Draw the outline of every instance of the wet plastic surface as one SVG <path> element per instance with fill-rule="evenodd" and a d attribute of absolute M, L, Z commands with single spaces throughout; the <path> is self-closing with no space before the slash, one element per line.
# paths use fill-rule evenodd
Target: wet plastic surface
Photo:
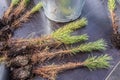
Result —
<path fill-rule="evenodd" d="M 108 69 L 100 69 L 92 71 L 91 71 L 86 68 L 81 68 L 67 71 L 62 73 L 58 75 L 57 80 L 105 80 L 105 79 L 110 72 L 120 59 L 120 51 L 113 46 L 110 39 L 111 37 L 112 31 L 112 27 L 110 23 L 110 20 L 108 14 L 107 6 L 105 0 L 87 0 L 84 7 L 82 12 L 82 16 L 87 18 L 88 20 L 88 24 L 85 28 L 81 30 L 77 30 L 74 34 L 77 35 L 84 34 L 82 33 L 87 33 L 90 37 L 88 42 L 91 41 L 95 41 L 102 38 L 105 39 L 108 44 L 107 50 L 106 51 L 98 52 L 93 52 L 89 54 L 80 54 L 76 56 L 72 57 L 62 60 L 54 60 L 54 64 L 55 63 L 61 63 L 71 61 L 82 61 L 86 59 L 89 55 L 97 55 L 108 54 L 113 57 L 113 60 L 111 62 L 111 67 Z M 50 33 L 64 24 L 62 24 L 50 21 L 51 20 L 48 20 L 44 14 L 44 10 L 41 11 L 33 16 L 30 21 L 22 25 L 22 27 L 16 30 L 14 34 L 13 38 L 28 38 L 33 36 L 34 37 L 38 37 L 42 35 L 50 34 Z M 8 3 L 7 0 L 6 0 L 6 4 L 3 4 L 2 1 L 4 2 L 4 0 L 0 0 L 0 16 L 6 8 L 4 8 L 7 3 L 9 4 L 10 1 L 8 0 Z M 35 5 L 39 0 L 34 0 Z M 41 78 L 37 79 L 40 80 L 44 80 Z M 52 63 L 53 61 L 51 61 L 51 65 Z M 2 4 L 3 7 L 1 7 Z"/>

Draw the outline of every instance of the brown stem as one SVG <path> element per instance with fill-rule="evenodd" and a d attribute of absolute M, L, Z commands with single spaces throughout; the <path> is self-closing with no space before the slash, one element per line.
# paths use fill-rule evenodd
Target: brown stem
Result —
<path fill-rule="evenodd" d="M 11 25 L 12 28 L 15 29 L 20 28 L 18 27 L 22 25 L 21 24 L 28 21 L 29 19 L 30 16 L 31 18 L 31 12 L 28 11 L 27 13 L 20 18 L 14 21 Z"/>
<path fill-rule="evenodd" d="M 33 71 L 33 73 L 37 74 L 43 77 L 43 78 L 47 78 L 51 80 L 55 80 L 56 75 L 61 72 L 68 70 L 77 68 L 83 66 L 84 66 L 84 64 L 80 62 L 78 63 L 74 63 L 70 62 L 62 65 L 54 65 L 44 66 Z"/>
<path fill-rule="evenodd" d="M 17 48 L 18 47 L 26 46 L 27 47 L 34 46 L 38 47 L 39 46 L 44 46 L 48 45 L 43 43 L 48 43 L 52 42 L 52 37 L 50 36 L 44 36 L 46 37 L 42 37 L 33 39 L 12 39 L 8 41 L 8 46 L 11 47 Z M 54 41 L 54 40 L 53 39 L 53 41 Z"/>
<path fill-rule="evenodd" d="M 54 53 L 61 55 L 65 55 L 73 52 L 71 51 L 73 50 L 62 50 Z"/>
<path fill-rule="evenodd" d="M 116 16 L 115 12 L 111 11 L 110 12 L 110 13 L 112 21 L 112 25 L 114 33 L 115 34 L 119 33 L 118 32 L 118 26 L 116 22 Z"/>
<path fill-rule="evenodd" d="M 31 60 L 33 63 L 34 64 L 38 62 L 39 62 L 43 63 L 45 60 L 49 60 L 55 57 L 57 54 L 53 53 L 44 52 L 42 53 L 33 54 Z"/>
<path fill-rule="evenodd" d="M 83 63 L 70 63 L 72 62 L 65 64 L 61 66 L 57 67 L 57 70 L 60 72 L 66 70 L 72 69 L 83 66 Z"/>
<path fill-rule="evenodd" d="M 19 5 L 14 11 L 13 13 L 14 17 L 16 17 L 20 15 L 21 13 L 25 11 L 26 4 L 24 2 L 26 1 L 22 0 Z"/>
<path fill-rule="evenodd" d="M 46 51 L 46 52 L 39 53 L 35 54 L 33 54 L 31 59 L 34 64 L 38 62 L 41 62 L 42 63 L 46 61 L 46 60 L 50 60 L 58 56 L 60 57 L 66 55 L 71 55 L 69 54 L 73 51 L 69 50 L 61 50 L 53 53 L 52 51 L 51 53 Z"/>
<path fill-rule="evenodd" d="M 9 8 L 7 9 L 3 16 L 3 19 L 6 23 L 6 20 L 8 20 L 10 14 L 13 8 L 13 4 L 10 4 Z"/>

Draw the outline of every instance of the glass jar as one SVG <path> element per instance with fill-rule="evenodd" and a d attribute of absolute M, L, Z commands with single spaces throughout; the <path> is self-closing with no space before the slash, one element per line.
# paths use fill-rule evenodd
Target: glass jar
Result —
<path fill-rule="evenodd" d="M 46 16 L 51 20 L 58 22 L 67 22 L 77 19 L 81 14 L 82 9 L 84 4 L 86 0 L 42 0 L 43 4 L 44 11 Z"/>

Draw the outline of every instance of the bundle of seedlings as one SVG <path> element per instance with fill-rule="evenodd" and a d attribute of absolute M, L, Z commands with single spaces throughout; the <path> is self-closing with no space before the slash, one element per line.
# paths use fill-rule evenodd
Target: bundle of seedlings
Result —
<path fill-rule="evenodd" d="M 12 0 L 10 6 L 8 8 L 5 12 L 2 19 L 5 24 L 7 24 L 10 18 L 9 18 L 11 13 L 12 13 L 15 7 L 16 6 L 17 6 L 20 0 Z"/>
<path fill-rule="evenodd" d="M 115 0 L 108 0 L 108 8 L 110 13 L 110 17 L 112 22 L 113 31 L 112 38 L 111 39 L 113 43 L 116 47 L 120 48 L 120 33 L 118 28 L 118 24 L 117 21 L 118 23 L 116 12 L 115 14 L 116 4 Z"/>
<path fill-rule="evenodd" d="M 62 57 L 66 55 L 76 55 L 80 53 L 78 52 L 83 52 L 81 53 L 86 52 L 90 52 L 100 50 L 105 50 L 106 48 L 106 42 L 105 44 L 104 40 L 100 39 L 102 40 L 94 41 L 96 42 L 91 42 L 83 44 L 80 45 L 80 46 L 65 50 L 61 50 L 54 52 L 45 51 L 40 53 L 34 54 L 32 56 L 31 61 L 34 63 L 40 62 L 43 63 L 45 61 L 47 61 L 56 57 Z"/>
<path fill-rule="evenodd" d="M 33 14 L 36 12 L 38 12 L 42 7 L 42 3 L 41 2 L 39 3 L 29 11 L 28 11 L 22 16 L 18 19 L 11 23 L 13 24 L 9 25 L 8 25 L 4 27 L 0 30 L 0 41 L 5 41 L 9 39 L 13 34 L 13 31 L 21 26 L 19 25 L 21 24 L 29 20 L 29 19 L 32 15 Z"/>
<path fill-rule="evenodd" d="M 83 41 L 88 40 L 88 36 L 85 34 L 78 36 L 69 36 L 71 32 L 72 32 L 76 29 L 82 28 L 83 27 L 87 24 L 87 20 L 84 18 L 82 18 L 82 19 L 75 22 L 70 23 L 66 25 L 59 29 L 47 36 L 39 37 L 41 38 L 29 39 L 30 40 L 26 39 L 16 40 L 12 40 L 8 41 L 8 47 L 9 47 L 11 52 L 9 53 L 16 53 L 20 54 L 18 53 L 23 54 L 21 53 L 22 51 L 25 55 L 26 52 L 29 53 L 28 51 L 30 51 L 34 49 L 38 49 L 36 50 L 40 49 L 40 50 L 45 48 L 46 46 L 50 48 L 54 47 L 54 48 L 59 46 L 63 44 L 71 44 Z M 66 36 L 64 36 L 64 35 L 68 35 Z M 62 35 L 63 35 L 62 37 L 61 35 Z"/>
<path fill-rule="evenodd" d="M 109 56 L 107 55 L 101 55 L 103 56 L 95 57 L 97 56 L 91 57 L 87 59 L 83 62 L 79 62 L 75 63 L 71 62 L 65 64 L 59 65 L 52 65 L 44 66 L 40 68 L 38 68 L 34 70 L 33 69 L 33 73 L 34 73 L 43 77 L 44 78 L 46 78 L 50 80 L 56 80 L 57 74 L 67 70 L 69 70 L 82 67 L 86 67 L 90 69 L 90 70 L 94 70 L 100 68 L 106 68 L 110 67 L 110 65 L 109 60 L 113 59 Z"/>
<path fill-rule="evenodd" d="M 36 47 L 41 47 L 39 46 L 41 45 L 45 47 L 49 45 L 47 44 L 51 45 L 53 45 L 54 48 L 54 45 L 53 44 L 57 44 L 56 47 L 59 43 L 63 43 L 57 40 L 51 39 L 51 37 L 49 36 L 46 37 L 45 35 L 44 37 L 36 39 L 28 39 L 24 40 L 26 39 L 21 40 L 23 39 L 19 40 L 14 40 L 14 39 L 10 41 L 8 41 L 8 45 L 12 48 L 11 49 L 7 51 L 10 51 L 10 55 L 13 54 L 14 51 L 15 51 L 14 55 L 17 55 L 15 56 L 9 57 L 11 56 L 7 55 L 9 59 L 8 58 L 9 66 L 11 69 L 11 76 L 13 76 L 13 79 L 12 80 L 20 79 L 24 80 L 29 78 L 32 75 L 31 72 L 32 74 L 31 70 L 33 66 L 30 64 L 32 64 L 31 61 L 31 55 L 24 54 L 26 55 L 23 56 L 22 54 L 22 56 L 18 54 L 17 53 L 19 50 L 21 55 L 21 53 L 25 53 L 26 50 L 26 53 L 29 53 L 32 49 L 32 51 L 36 50 L 35 51 L 39 49 Z M 65 27 L 69 27 L 69 28 L 73 33 L 73 30 L 84 27 L 81 24 L 81 23 L 85 25 L 87 24 L 82 22 L 86 22 L 86 19 L 85 18 L 83 19 L 73 23 L 71 23 L 65 26 Z M 84 35 L 76 36 L 76 39 L 78 42 L 77 38 L 78 39 L 80 40 L 78 41 L 83 41 L 83 39 L 87 40 L 88 36 L 86 34 Z M 27 47 L 31 47 L 29 50 L 29 48 L 25 48 L 26 46 L 28 44 L 30 45 Z M 24 48 L 26 49 L 24 49 L 25 51 L 23 51 L 23 47 Z M 55 43 L 53 43 L 51 44 L 51 41 Z M 76 24 L 75 26 L 72 24 Z M 30 68 L 26 68 L 26 66 L 28 67 Z M 64 31 L 64 26 L 63 29 Z M 73 37 L 75 36 L 70 36 Z M 15 48 L 14 46 L 15 44 Z M 34 45 L 35 47 L 33 47 Z M 22 50 L 20 50 L 21 48 Z M 12 50 L 13 52 L 11 52 Z M 72 28 L 73 27 L 75 28 Z M 60 32 L 61 34 L 61 31 Z M 26 75 L 23 75 L 24 74 Z"/>

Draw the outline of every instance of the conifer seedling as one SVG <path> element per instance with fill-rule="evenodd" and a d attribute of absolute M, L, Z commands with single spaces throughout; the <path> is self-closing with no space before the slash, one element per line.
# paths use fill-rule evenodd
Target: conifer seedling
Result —
<path fill-rule="evenodd" d="M 41 62 L 41 63 L 48 60 L 52 59 L 56 57 L 62 57 L 66 55 L 76 55 L 80 53 L 81 52 L 85 52 L 83 53 L 87 52 L 91 52 L 95 50 L 95 51 L 100 50 L 105 50 L 106 48 L 106 42 L 105 44 L 104 40 L 100 39 L 102 40 L 94 41 L 96 42 L 91 42 L 83 44 L 79 45 L 81 46 L 71 48 L 71 49 L 66 50 L 62 50 L 55 52 L 43 51 L 45 52 L 41 53 L 33 54 L 32 58 L 30 59 L 34 62 L 33 63 Z"/>
<path fill-rule="evenodd" d="M 77 29 L 84 27 L 86 24 L 86 20 L 87 19 L 83 18 L 82 19 L 75 22 L 72 22 L 62 27 L 49 35 L 38 38 L 32 39 L 24 39 L 14 40 L 10 40 L 8 46 L 11 45 L 12 50 L 17 51 L 14 49 L 18 48 L 20 48 L 16 50 L 27 50 L 25 49 L 27 48 L 31 48 L 29 49 L 38 48 L 45 48 L 46 46 L 50 47 L 54 47 L 59 46 L 62 44 L 71 44 L 84 41 L 87 40 L 88 40 L 88 38 L 87 34 L 83 34 L 78 36 L 70 36 L 70 33 Z M 61 36 L 63 35 L 68 35 L 66 36 Z M 62 37 L 61 39 L 59 38 Z M 23 48 L 24 45 L 24 49 Z"/>
<path fill-rule="evenodd" d="M 95 57 L 97 56 L 91 57 L 90 57 L 84 61 L 83 62 L 79 62 L 75 63 L 71 62 L 65 64 L 59 65 L 53 65 L 55 64 L 51 65 L 43 66 L 43 67 L 35 69 L 34 71 L 33 69 L 33 73 L 37 74 L 43 77 L 44 78 L 46 78 L 50 80 L 56 80 L 57 74 L 58 74 L 67 70 L 78 68 L 82 67 L 86 67 L 90 69 L 91 70 L 99 69 L 103 68 L 108 69 L 106 68 L 110 67 L 110 63 L 109 62 L 112 58 L 110 56 L 106 55 L 101 55 L 103 56 Z"/>
<path fill-rule="evenodd" d="M 48 41 L 47 40 L 49 40 L 54 39 L 52 40 L 57 39 L 55 40 L 60 41 L 66 44 L 73 44 L 74 43 L 83 41 L 88 40 L 88 38 L 87 34 L 85 34 L 78 36 L 70 36 L 70 33 L 77 29 L 79 29 L 85 26 L 86 24 L 87 26 L 87 20 L 84 18 L 82 18 L 82 19 L 75 22 L 72 22 L 60 28 L 49 35 L 48 36 L 44 36 L 39 38 L 33 39 L 31 39 L 27 40 L 29 39 L 24 39 L 14 40 L 12 43 L 14 43 L 15 40 L 15 43 L 29 42 L 27 43 L 31 44 L 29 43 L 33 44 L 37 44 L 40 43 L 40 44 L 46 40 L 46 43 L 47 42 L 50 42 Z M 34 9 L 30 12 L 32 12 L 36 9 Z M 65 35 L 67 36 L 64 36 Z"/>

